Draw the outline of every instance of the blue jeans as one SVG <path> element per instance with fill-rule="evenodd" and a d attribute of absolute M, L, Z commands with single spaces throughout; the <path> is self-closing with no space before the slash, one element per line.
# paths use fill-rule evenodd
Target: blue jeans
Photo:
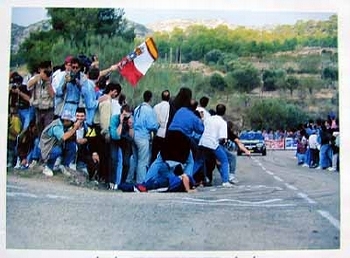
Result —
<path fill-rule="evenodd" d="M 229 173 L 235 175 L 236 167 L 236 155 L 232 152 L 231 152 L 226 148 L 224 148 L 225 152 L 226 153 L 229 165 Z"/>
<path fill-rule="evenodd" d="M 122 161 L 123 161 L 121 148 L 119 146 L 116 142 L 112 140 L 110 144 L 111 148 L 111 153 L 110 151 L 111 159 L 111 163 L 110 182 L 113 183 L 118 184 L 118 186 L 121 182 L 122 172 Z"/>
<path fill-rule="evenodd" d="M 49 158 L 46 165 L 52 170 L 56 161 L 59 156 L 62 156 L 62 165 L 67 166 L 69 166 L 70 163 L 75 160 L 76 150 L 76 143 L 74 142 L 67 142 L 64 144 L 64 148 L 63 150 L 61 146 L 54 146 L 51 151 L 49 155 Z"/>
<path fill-rule="evenodd" d="M 146 174 L 144 182 L 147 182 L 152 180 L 155 181 L 159 178 L 161 177 L 168 178 L 166 177 L 172 173 L 172 172 L 169 165 L 164 161 L 163 160 L 159 152 L 157 156 L 157 157 L 151 165 L 149 169 Z"/>
<path fill-rule="evenodd" d="M 147 172 L 147 168 L 149 164 L 151 152 L 150 151 L 150 144 L 149 139 L 139 138 L 135 138 L 134 141 L 136 149 L 136 151 L 134 154 L 134 158 L 136 166 L 136 183 L 141 183 L 145 181 L 146 174 Z"/>
<path fill-rule="evenodd" d="M 305 163 L 310 166 L 311 164 L 311 152 L 309 147 L 308 147 L 305 154 L 305 159 L 304 163 Z"/>
<path fill-rule="evenodd" d="M 194 159 L 192 153 L 192 152 L 190 149 L 189 155 L 186 161 L 184 168 L 184 172 L 185 174 L 193 177 L 194 165 Z"/>
<path fill-rule="evenodd" d="M 30 121 L 34 119 L 35 115 L 35 111 L 33 107 L 31 107 L 27 109 L 18 109 L 18 113 L 21 121 L 22 129 L 23 130 L 29 127 L 29 125 Z"/>
<path fill-rule="evenodd" d="M 134 158 L 134 155 L 131 155 L 129 161 L 130 164 L 127 176 L 125 182 L 128 183 L 135 183 L 135 176 L 136 166 Z"/>
<path fill-rule="evenodd" d="M 222 179 L 222 183 L 228 182 L 229 178 L 229 166 L 228 157 L 225 151 L 225 148 L 221 145 L 220 145 L 214 150 L 209 150 L 208 148 L 204 148 L 214 153 L 215 157 L 220 161 L 219 171 Z M 206 157 L 204 153 L 203 152 L 202 156 L 197 159 L 194 165 L 193 173 L 195 174 L 195 173 L 199 172 L 201 167 L 203 167 L 204 171 L 204 176 L 207 176 L 206 166 L 205 163 Z"/>
<path fill-rule="evenodd" d="M 30 152 L 27 157 L 28 162 L 31 162 L 33 160 L 38 160 L 36 161 L 40 160 L 41 155 L 41 151 L 39 147 L 39 138 L 36 138 L 34 141 L 34 146 L 32 150 Z"/>
<path fill-rule="evenodd" d="M 219 171 L 222 179 L 222 183 L 224 183 L 228 182 L 229 178 L 229 166 L 227 154 L 226 155 L 225 148 L 221 145 L 220 145 L 215 149 L 214 153 L 216 157 L 220 163 L 220 166 Z"/>
<path fill-rule="evenodd" d="M 299 165 L 306 163 L 306 154 L 297 153 L 298 166 Z"/>
<path fill-rule="evenodd" d="M 323 144 L 325 145 L 321 145 L 320 150 L 320 164 L 321 168 L 327 168 L 331 166 L 332 162 L 332 150 L 329 144 Z"/>

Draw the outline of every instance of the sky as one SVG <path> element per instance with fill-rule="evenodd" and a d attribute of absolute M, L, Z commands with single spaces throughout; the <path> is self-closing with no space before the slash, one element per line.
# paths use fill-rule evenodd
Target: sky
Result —
<path fill-rule="evenodd" d="M 173 19 L 221 19 L 233 25 L 252 26 L 259 26 L 282 24 L 294 24 L 299 20 L 327 20 L 335 12 L 293 12 L 289 11 L 279 12 L 274 11 L 269 12 L 241 10 L 242 11 L 234 10 L 195 10 L 191 9 L 183 10 L 174 10 L 144 9 L 124 8 L 126 18 L 135 22 L 140 23 L 145 25 L 154 23 L 158 21 Z M 28 7 L 12 7 L 12 13 L 11 22 L 19 25 L 26 26 L 48 18 L 46 12 L 46 8 Z"/>

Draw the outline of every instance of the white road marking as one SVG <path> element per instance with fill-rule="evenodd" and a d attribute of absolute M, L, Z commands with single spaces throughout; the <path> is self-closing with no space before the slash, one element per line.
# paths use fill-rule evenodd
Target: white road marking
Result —
<path fill-rule="evenodd" d="M 63 196 L 55 195 L 47 194 L 46 197 L 52 199 L 72 199 L 66 196 Z"/>
<path fill-rule="evenodd" d="M 34 194 L 19 192 L 7 192 L 7 194 L 6 192 L 7 196 L 15 197 L 16 196 L 27 197 L 34 198 L 38 198 L 38 196 Z"/>
<path fill-rule="evenodd" d="M 336 229 L 340 230 L 340 221 L 335 218 L 327 211 L 321 210 L 317 210 L 318 213 L 323 217 L 329 221 Z M 274 176 L 274 173 L 270 171 L 266 170 L 266 169 L 261 163 L 254 159 L 255 163 L 256 161 L 262 169 L 263 170 L 268 174 L 272 176 L 277 180 L 283 182 L 285 181 L 281 178 L 277 176 Z M 298 195 L 309 203 L 312 204 L 317 204 L 317 202 L 312 199 L 305 194 L 300 192 Z M 294 186 L 287 183 L 284 183 L 286 187 L 292 190 L 297 191 L 298 191 L 298 188 Z M 194 204 L 198 204 L 200 203 L 196 203 Z M 289 206 L 288 203 L 287 206 Z M 243 205 L 238 205 L 241 206 Z"/>
<path fill-rule="evenodd" d="M 304 199 L 309 203 L 312 204 L 316 204 L 317 202 L 308 197 L 306 194 L 299 192 L 298 195 L 299 196 Z"/>
<path fill-rule="evenodd" d="M 299 189 L 294 186 L 287 183 L 285 183 L 286 187 L 292 190 L 296 191 Z"/>
<path fill-rule="evenodd" d="M 274 175 L 274 173 L 270 171 L 267 170 L 266 173 L 272 176 Z"/>
<path fill-rule="evenodd" d="M 22 186 L 10 185 L 5 186 L 10 189 L 23 189 L 26 188 Z"/>
<path fill-rule="evenodd" d="M 237 188 L 240 189 L 258 189 L 263 188 L 270 189 L 281 190 L 279 191 L 284 190 L 280 187 L 269 186 L 263 185 L 238 185 Z"/>
<path fill-rule="evenodd" d="M 58 199 L 72 199 L 66 196 L 63 196 L 47 194 L 43 196 L 39 196 L 35 194 L 23 192 L 7 192 L 6 195 L 10 197 L 17 197 L 17 196 L 21 197 L 36 198 L 41 198 Z"/>
<path fill-rule="evenodd" d="M 181 199 L 183 200 L 196 202 L 207 203 L 215 203 L 232 202 L 236 202 L 242 204 L 249 204 L 253 205 L 270 203 L 275 202 L 281 201 L 284 199 L 272 199 L 261 201 L 252 202 L 250 201 L 244 201 L 233 199 L 224 199 L 210 200 L 206 199 L 192 198 L 186 197 Z"/>
<path fill-rule="evenodd" d="M 277 176 L 273 176 L 274 178 L 275 179 L 281 182 L 284 182 L 284 180 Z"/>
<path fill-rule="evenodd" d="M 325 218 L 335 227 L 339 230 L 340 230 L 340 224 L 339 220 L 338 220 L 332 216 L 329 212 L 322 210 L 317 210 L 318 213 Z"/>
<path fill-rule="evenodd" d="M 294 204 L 248 204 L 230 203 L 213 203 L 199 202 L 187 201 L 173 200 L 173 202 L 171 203 L 177 202 L 175 203 L 188 204 L 194 205 L 195 204 L 213 206 L 213 205 L 226 206 L 245 207 L 264 207 L 268 208 L 273 207 L 284 207 L 297 206 Z"/>

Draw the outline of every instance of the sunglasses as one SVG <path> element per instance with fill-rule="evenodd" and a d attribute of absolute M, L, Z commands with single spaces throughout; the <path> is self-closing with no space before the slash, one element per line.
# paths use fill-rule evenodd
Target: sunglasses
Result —
<path fill-rule="evenodd" d="M 79 69 L 79 66 L 76 66 L 72 65 L 72 67 L 71 65 L 72 69 Z"/>

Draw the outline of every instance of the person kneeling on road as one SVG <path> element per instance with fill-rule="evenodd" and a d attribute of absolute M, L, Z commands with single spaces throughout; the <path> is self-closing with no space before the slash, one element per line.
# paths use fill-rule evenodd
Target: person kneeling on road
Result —
<path fill-rule="evenodd" d="M 60 155 L 64 159 L 62 160 L 63 164 L 60 168 L 62 172 L 67 175 L 70 175 L 66 168 L 68 167 L 71 162 L 75 159 L 76 151 L 76 145 L 75 141 L 65 142 L 70 138 L 75 136 L 76 131 L 80 126 L 81 121 L 77 120 L 74 124 L 75 116 L 74 116 L 68 112 L 64 112 L 61 117 L 52 121 L 43 131 L 41 135 L 39 144 L 41 151 L 42 158 L 45 164 L 46 164 L 43 173 L 47 176 L 53 176 L 53 168 L 56 160 Z"/>

